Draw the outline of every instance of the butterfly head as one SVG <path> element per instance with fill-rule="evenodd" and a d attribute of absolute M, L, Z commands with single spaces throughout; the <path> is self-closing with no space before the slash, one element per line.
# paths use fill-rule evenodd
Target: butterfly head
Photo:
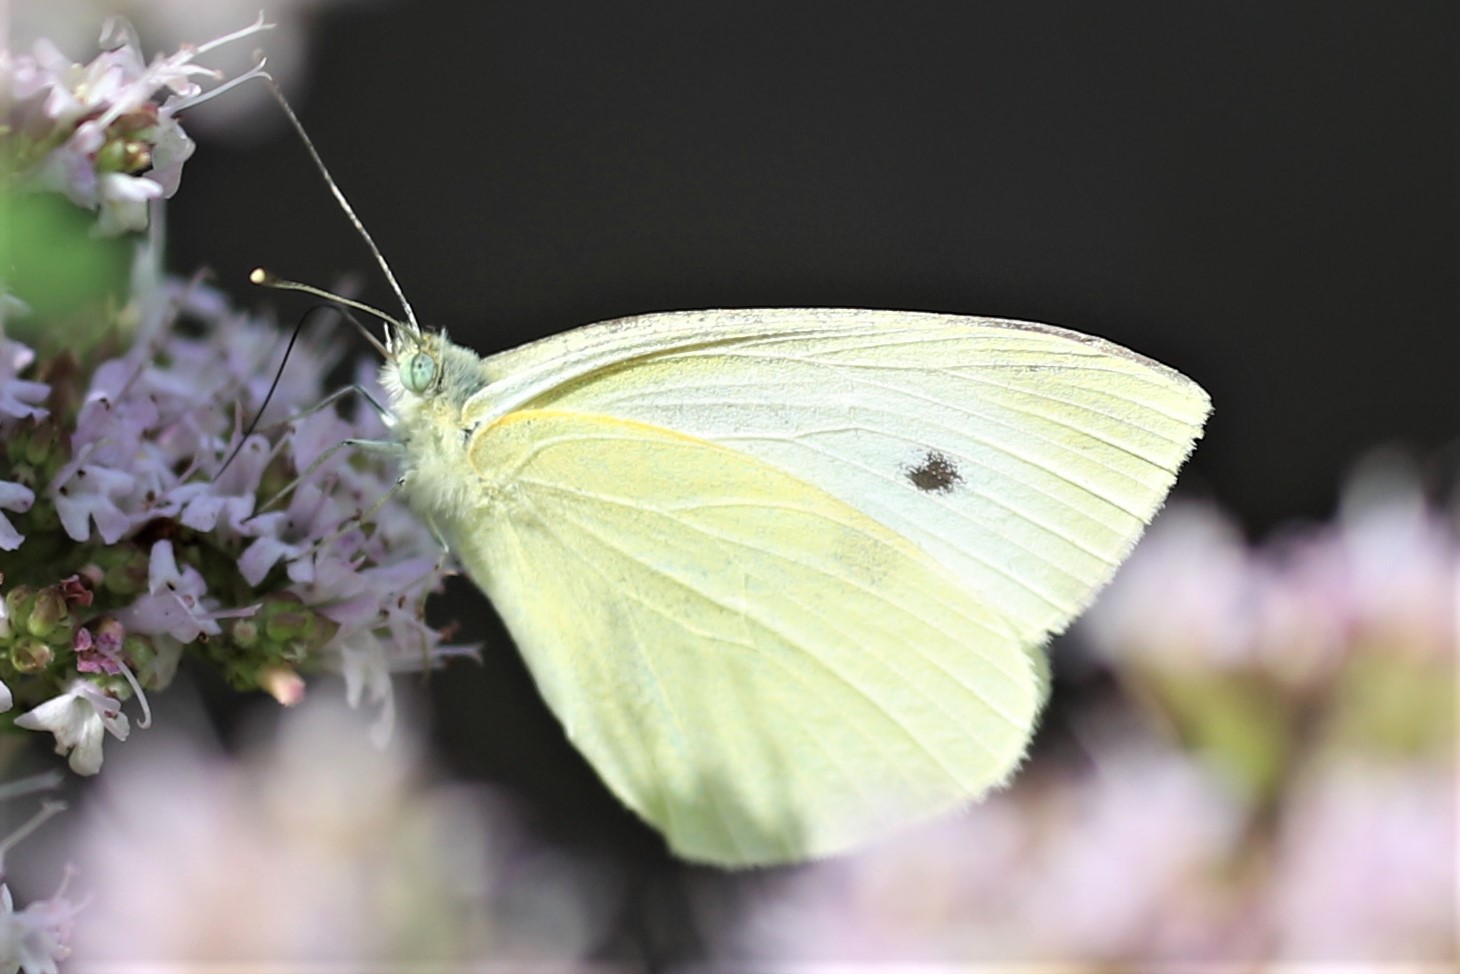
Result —
<path fill-rule="evenodd" d="M 463 407 L 468 399 L 486 384 L 481 360 L 475 353 L 448 340 L 444 333 L 406 328 L 396 328 L 390 343 L 387 358 L 381 370 L 381 384 L 388 394 L 392 412 L 408 434 L 423 432 L 422 425 L 443 430 L 458 430 Z"/>

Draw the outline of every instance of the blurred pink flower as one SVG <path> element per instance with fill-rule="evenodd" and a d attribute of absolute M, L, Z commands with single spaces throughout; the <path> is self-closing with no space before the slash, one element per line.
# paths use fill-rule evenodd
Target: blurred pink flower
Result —
<path fill-rule="evenodd" d="M 8 885 L 0 884 L 0 966 L 9 971 L 20 971 L 24 974 L 59 974 L 58 962 L 71 956 L 67 945 L 78 909 L 60 893 L 51 898 L 32 901 L 23 910 L 16 911 Z"/>
<path fill-rule="evenodd" d="M 383 752 L 363 742 L 358 715 L 317 694 L 296 709 L 283 712 L 276 734 L 253 736 L 240 760 L 227 758 L 177 714 L 117 759 L 86 806 L 68 819 L 74 830 L 54 841 L 78 866 L 78 883 L 91 898 L 74 932 L 75 971 L 123 967 L 138 970 L 314 969 L 322 966 L 340 970 L 463 969 L 491 961 L 509 970 L 522 965 L 571 969 L 595 946 L 614 908 L 613 892 L 603 876 L 532 841 L 503 801 L 489 792 L 458 786 L 432 786 L 416 737 L 405 728 Z"/>
<path fill-rule="evenodd" d="M 1265 546 L 1249 547 L 1233 521 L 1211 505 L 1174 503 L 1163 512 L 1106 592 L 1077 625 L 1077 630 L 1103 658 L 1115 665 L 1148 665 L 1169 670 L 1246 669 L 1269 673 L 1281 686 L 1310 687 L 1327 679 L 1353 653 L 1372 647 L 1415 662 L 1428 661 L 1449 665 L 1456 651 L 1457 596 L 1460 592 L 1460 539 L 1456 519 L 1427 505 L 1412 472 L 1394 458 L 1381 453 L 1363 464 L 1347 489 L 1336 522 L 1290 530 Z"/>
<path fill-rule="evenodd" d="M 1347 760 L 1311 770 L 1282 811 L 1270 889 L 1269 921 L 1278 959 L 1289 963 L 1412 964 L 1455 965 L 1460 962 L 1460 907 L 1456 889 L 1458 860 L 1456 783 L 1452 764 L 1379 765 L 1371 761 Z"/>
<path fill-rule="evenodd" d="M 716 939 L 714 958 L 725 968 L 831 962 L 956 964 L 1083 963 L 1113 968 L 1190 941 L 1187 929 L 1201 929 L 1202 899 L 1191 894 L 1230 851 L 1243 810 L 1230 795 L 1175 753 L 1119 740 L 1102 748 L 1088 774 L 1063 779 L 1026 772 L 1013 787 L 958 815 L 841 859 L 802 867 L 782 879 L 751 885 L 752 893 L 733 906 L 710 896 L 702 906 L 707 928 L 714 929 L 738 911 L 743 920 Z"/>

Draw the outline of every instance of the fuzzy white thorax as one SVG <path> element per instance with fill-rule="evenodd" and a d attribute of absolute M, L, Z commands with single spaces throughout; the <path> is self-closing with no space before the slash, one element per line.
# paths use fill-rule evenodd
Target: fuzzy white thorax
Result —
<path fill-rule="evenodd" d="M 466 453 L 474 427 L 464 414 L 468 401 L 486 387 L 488 381 L 481 358 L 471 350 L 450 342 L 443 333 L 397 336 L 394 358 L 383 365 L 380 378 L 395 420 L 392 431 L 401 447 L 405 495 L 415 509 L 438 525 L 448 525 L 485 500 Z M 409 389 L 401 374 L 415 355 L 428 355 L 435 364 L 434 380 L 419 393 Z"/>

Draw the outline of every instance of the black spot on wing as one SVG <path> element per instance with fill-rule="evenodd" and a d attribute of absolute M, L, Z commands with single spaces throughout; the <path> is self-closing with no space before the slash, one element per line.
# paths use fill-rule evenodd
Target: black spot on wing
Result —
<path fill-rule="evenodd" d="M 963 478 L 955 462 L 941 452 L 929 450 L 917 465 L 904 468 L 904 473 L 908 481 L 919 490 L 924 492 L 945 494 L 950 493 L 963 482 Z"/>

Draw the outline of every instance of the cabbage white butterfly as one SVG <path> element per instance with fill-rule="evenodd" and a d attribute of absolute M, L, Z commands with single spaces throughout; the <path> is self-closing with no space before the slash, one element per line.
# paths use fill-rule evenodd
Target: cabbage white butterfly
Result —
<path fill-rule="evenodd" d="M 1104 340 L 1041 324 L 940 314 L 844 309 L 723 310 L 651 314 L 594 324 L 485 358 L 419 326 L 403 296 L 406 322 L 392 322 L 382 381 L 388 391 L 406 495 L 498 608 L 548 704 L 611 790 L 687 859 L 728 866 L 781 863 L 834 854 L 899 824 L 955 809 L 1007 781 L 1022 757 L 1049 687 L 1042 643 L 1069 624 L 1113 573 L 1164 499 L 1210 412 L 1207 394 L 1184 375 Z M 369 236 L 332 182 L 330 187 L 368 243 Z"/>

